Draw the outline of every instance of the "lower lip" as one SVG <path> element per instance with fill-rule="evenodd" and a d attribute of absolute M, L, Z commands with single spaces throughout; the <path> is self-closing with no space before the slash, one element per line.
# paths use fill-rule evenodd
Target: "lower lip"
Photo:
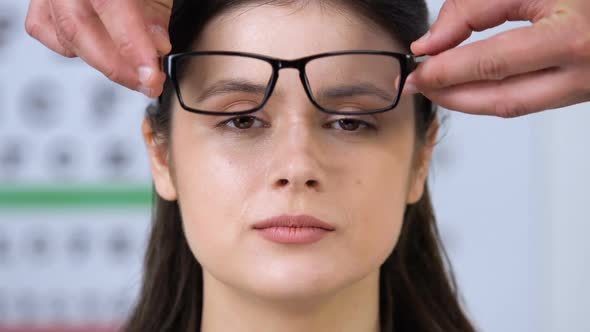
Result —
<path fill-rule="evenodd" d="M 330 231 L 325 229 L 313 227 L 268 227 L 270 228 L 256 229 L 262 236 L 274 242 L 288 244 L 304 244 L 316 242 L 318 241 L 332 231 Z"/>

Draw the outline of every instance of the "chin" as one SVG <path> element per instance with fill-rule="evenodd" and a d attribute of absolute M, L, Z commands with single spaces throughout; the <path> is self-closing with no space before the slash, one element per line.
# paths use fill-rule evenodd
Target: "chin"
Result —
<path fill-rule="evenodd" d="M 342 287 L 333 281 L 320 282 L 306 281 L 299 281 L 277 282 L 273 280 L 268 280 L 264 279 L 259 282 L 252 291 L 255 296 L 266 300 L 280 303 L 281 302 L 304 303 L 316 303 L 322 298 L 326 298 L 335 293 Z"/>
<path fill-rule="evenodd" d="M 318 269 L 311 266 L 293 265 L 287 267 L 267 264 L 265 268 L 258 270 L 248 278 L 242 282 L 247 281 L 248 285 L 243 286 L 250 288 L 250 292 L 261 298 L 274 301 L 294 301 L 298 302 L 315 301 L 323 297 L 328 297 L 333 294 L 353 283 L 355 278 L 351 276 L 347 276 L 337 269 Z"/>

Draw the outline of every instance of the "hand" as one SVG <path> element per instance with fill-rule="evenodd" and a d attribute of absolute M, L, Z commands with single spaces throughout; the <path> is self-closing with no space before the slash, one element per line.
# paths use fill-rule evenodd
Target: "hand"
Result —
<path fill-rule="evenodd" d="M 167 31 L 170 19 L 173 0 L 31 0 L 25 24 L 26 31 L 33 37 L 52 50 L 66 57 L 79 57 L 102 73 L 111 80 L 132 89 L 137 90 L 151 97 L 160 96 L 165 76 L 159 69 L 158 54 L 168 54 L 171 49 Z"/>
<path fill-rule="evenodd" d="M 590 101 L 590 0 L 447 0 L 431 30 L 431 37 L 422 38 L 411 45 L 414 55 L 432 55 L 412 73 L 407 82 L 412 83 L 426 96 L 437 104 L 449 109 L 475 114 L 494 115 L 502 117 L 513 117 Z M 488 39 L 454 48 L 468 38 L 473 31 L 481 31 L 501 24 L 506 21 L 529 20 L 533 25 L 503 32 Z M 407 93 L 413 93 L 408 85 Z"/>

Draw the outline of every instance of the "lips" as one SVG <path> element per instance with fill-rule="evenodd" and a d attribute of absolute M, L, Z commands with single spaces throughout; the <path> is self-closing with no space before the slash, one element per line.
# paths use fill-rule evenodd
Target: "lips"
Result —
<path fill-rule="evenodd" d="M 324 221 L 309 215 L 280 215 L 269 218 L 256 223 L 253 226 L 254 229 L 261 229 L 281 227 L 300 228 L 319 228 L 327 231 L 331 231 L 335 230 L 334 226 Z"/>

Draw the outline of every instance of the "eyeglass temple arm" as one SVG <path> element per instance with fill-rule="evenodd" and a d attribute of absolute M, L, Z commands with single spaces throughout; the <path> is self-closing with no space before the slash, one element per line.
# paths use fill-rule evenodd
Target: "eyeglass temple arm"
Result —
<path fill-rule="evenodd" d="M 417 56 L 415 57 L 416 67 L 417 67 L 425 61 L 431 57 L 432 56 L 427 55 L 423 55 L 421 56 Z"/>

